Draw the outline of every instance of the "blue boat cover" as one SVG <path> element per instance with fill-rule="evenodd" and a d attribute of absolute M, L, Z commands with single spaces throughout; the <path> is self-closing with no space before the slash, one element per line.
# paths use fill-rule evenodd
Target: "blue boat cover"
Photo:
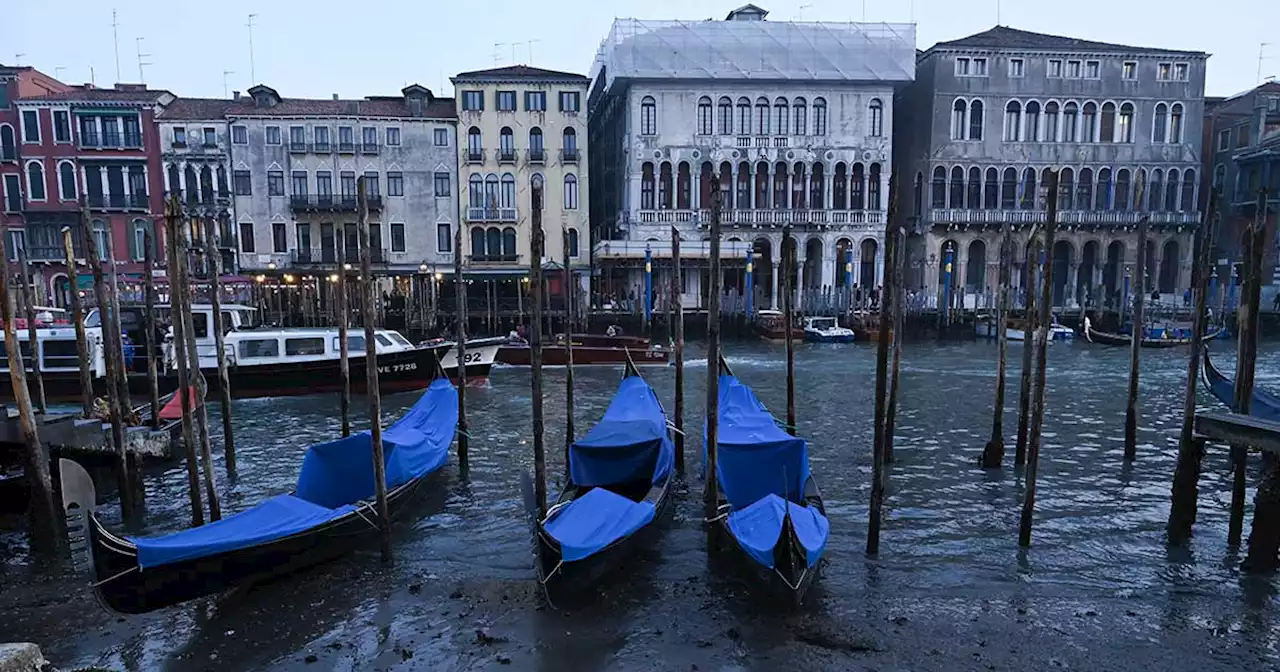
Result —
<path fill-rule="evenodd" d="M 603 417 L 585 436 L 571 444 L 569 458 L 571 479 L 576 486 L 585 487 L 625 483 L 645 479 L 656 484 L 672 470 L 674 462 L 674 446 L 667 431 L 665 414 L 652 388 L 639 376 L 628 376 L 623 379 Z"/>
<path fill-rule="evenodd" d="M 745 508 L 771 493 L 796 502 L 802 498 L 804 485 L 810 474 L 806 440 L 787 434 L 749 388 L 732 375 L 721 375 L 719 382 L 719 417 L 717 467 L 718 478 L 722 492 L 733 509 Z M 706 457 L 704 440 L 704 465 Z"/>
<path fill-rule="evenodd" d="M 211 524 L 159 537 L 130 537 L 137 548 L 140 567 L 148 568 L 250 547 L 286 537 L 318 526 L 354 510 L 356 505 L 374 496 L 374 482 L 370 433 L 366 431 L 346 438 L 312 446 L 305 454 L 295 493 L 269 499 L 254 507 Z M 447 379 L 436 379 L 402 418 L 382 432 L 387 488 L 394 488 L 440 468 L 448 460 L 448 450 L 457 425 L 457 391 Z"/>
<path fill-rule="evenodd" d="M 1280 422 L 1280 398 L 1254 384 L 1250 405 L 1250 415 L 1265 420 L 1276 422 Z M 1234 381 L 1222 375 L 1213 375 L 1216 369 L 1212 372 L 1206 370 L 1206 377 L 1211 391 L 1216 398 L 1230 409 L 1235 410 L 1235 388 Z"/>
<path fill-rule="evenodd" d="M 788 509 L 797 539 L 806 552 L 806 565 L 812 567 L 817 563 L 823 552 L 829 536 L 829 522 L 825 516 L 814 508 L 787 501 L 776 495 L 770 494 L 744 508 L 732 511 L 727 518 L 727 524 L 737 541 L 749 555 L 761 564 L 769 568 L 774 568 L 774 549 L 779 540 Z"/>
<path fill-rule="evenodd" d="M 649 502 L 637 502 L 601 487 L 595 487 L 576 499 L 559 512 L 545 527 L 548 533 L 560 543 L 562 560 L 568 562 L 585 559 L 620 539 L 627 537 L 651 521 L 655 515 L 655 506 Z"/>

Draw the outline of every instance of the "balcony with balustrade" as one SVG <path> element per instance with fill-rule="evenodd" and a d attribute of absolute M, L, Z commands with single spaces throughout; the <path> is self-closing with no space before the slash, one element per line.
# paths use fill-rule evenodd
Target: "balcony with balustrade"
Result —
<path fill-rule="evenodd" d="M 750 226 L 754 228 L 779 228 L 786 225 L 797 227 L 814 227 L 829 226 L 852 227 L 865 226 L 872 227 L 883 226 L 885 213 L 878 210 L 747 209 L 743 210 L 727 210 L 721 213 L 721 225 Z M 640 224 L 682 223 L 694 223 L 701 228 L 709 226 L 711 214 L 709 209 L 695 210 L 639 210 L 636 219 Z"/>
<path fill-rule="evenodd" d="M 102 194 L 89 194 L 86 199 L 88 205 L 91 210 L 109 210 L 132 211 L 140 210 L 144 211 L 149 209 L 149 197 L 146 193 L 132 194 Z"/>
<path fill-rule="evenodd" d="M 467 222 L 472 223 L 514 223 L 517 219 L 517 209 L 513 207 L 469 207 L 467 210 Z"/>
<path fill-rule="evenodd" d="M 1200 212 L 1160 212 L 1076 210 L 1065 210 L 1057 212 L 1057 224 L 1062 225 L 1089 226 L 1125 226 L 1136 225 L 1145 217 L 1152 226 L 1195 226 L 1201 221 Z M 1006 224 L 1027 225 L 1045 222 L 1047 215 L 1046 209 L 936 209 L 929 209 L 927 225 L 950 225 L 954 224 L 988 226 L 997 226 Z"/>
<path fill-rule="evenodd" d="M 355 212 L 358 208 L 358 198 L 354 195 L 294 195 L 290 197 L 290 208 L 296 212 Z M 381 211 L 383 203 L 382 197 L 378 195 L 370 195 L 366 196 L 369 212 Z"/>

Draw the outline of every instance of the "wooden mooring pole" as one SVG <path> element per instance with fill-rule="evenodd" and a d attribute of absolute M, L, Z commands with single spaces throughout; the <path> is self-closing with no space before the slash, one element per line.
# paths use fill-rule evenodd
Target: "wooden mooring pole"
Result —
<path fill-rule="evenodd" d="M 61 545 L 62 535 L 49 468 L 49 458 L 39 437 L 30 391 L 27 385 L 21 349 L 16 330 L 15 309 L 9 285 L 10 276 L 7 267 L 8 252 L 5 248 L 7 236 L 0 236 L 0 263 L 6 266 L 0 273 L 0 318 L 3 322 L 5 349 L 9 364 L 11 386 L 19 416 L 19 427 L 23 442 L 24 468 L 30 493 L 29 508 L 32 548 L 42 555 L 53 557 Z"/>
<path fill-rule="evenodd" d="M 71 227 L 63 227 L 62 233 L 66 267 L 68 276 L 70 300 L 73 325 L 76 333 L 77 353 L 83 417 L 92 418 L 94 398 L 90 356 L 85 327 L 83 321 L 84 313 L 78 287 L 78 278 Z M 87 216 L 82 219 L 82 225 L 88 227 Z"/>
<path fill-rule="evenodd" d="M 193 526 L 204 525 L 204 515 L 200 491 L 198 455 L 191 412 L 193 400 L 190 391 L 190 381 L 185 346 L 185 323 L 181 318 L 182 304 L 181 280 L 178 262 L 178 241 L 180 234 L 180 205 L 176 195 L 167 200 L 165 214 L 165 232 L 168 267 L 167 276 L 170 292 L 170 311 L 173 333 L 171 352 L 178 375 L 178 392 L 181 408 L 181 427 L 186 456 L 186 467 Z M 95 256 L 92 248 L 86 245 L 86 253 L 91 259 Z M 92 238 L 87 232 L 86 237 Z"/>
<path fill-rule="evenodd" d="M 1264 474 L 1255 491 L 1254 512 L 1248 544 L 1248 552 L 1242 568 L 1250 572 L 1274 572 L 1280 559 L 1280 461 L 1273 455 L 1266 455 L 1264 459 Z M 1250 363 L 1254 364 L 1259 334 L 1258 329 L 1259 315 L 1261 308 L 1259 300 L 1261 280 L 1262 251 L 1266 237 L 1265 217 L 1268 192 L 1264 187 L 1259 193 L 1252 252 L 1255 269 L 1251 300 L 1254 307 L 1250 314 L 1251 344 Z M 1239 472 L 1244 472 L 1244 464 L 1242 459 L 1237 466 Z"/>
<path fill-rule="evenodd" d="M 1039 316 L 1036 322 L 1035 339 L 1035 383 L 1031 406 L 1031 414 L 1027 450 L 1027 462 L 1024 500 L 1021 514 L 1019 534 L 1019 546 L 1030 547 L 1042 431 L 1045 410 L 1048 331 L 1051 320 L 1053 256 L 1052 251 L 1054 245 L 1058 203 L 1059 173 L 1053 168 L 1046 182 L 1047 202 L 1044 235 L 1044 257 L 1042 278 L 1040 287 Z M 1024 338 L 1030 338 L 1029 332 Z"/>
<path fill-rule="evenodd" d="M 153 228 L 149 225 L 144 231 L 144 288 L 145 294 L 144 345 L 147 361 L 147 371 L 151 427 L 158 429 L 162 422 L 159 417 L 160 409 L 157 358 L 157 350 L 162 345 L 156 342 L 156 295 L 154 277 L 154 260 L 156 249 L 156 238 Z"/>
<path fill-rule="evenodd" d="M 708 323 L 706 403 L 706 480 L 704 494 L 704 512 L 707 523 L 713 521 L 717 515 L 719 499 L 718 470 L 719 386 L 721 346 L 720 339 L 720 293 L 722 281 L 720 267 L 721 210 L 724 190 L 728 186 L 715 182 L 711 196 L 709 256 Z"/>
<path fill-rule="evenodd" d="M 1169 544 L 1182 545 L 1190 539 L 1196 516 L 1199 478 L 1206 444 L 1194 436 L 1194 424 L 1201 359 L 1204 347 L 1203 338 L 1207 328 L 1208 287 L 1212 264 L 1212 249 L 1219 219 L 1215 214 L 1217 194 L 1215 190 L 1210 193 L 1208 206 L 1205 211 L 1198 231 L 1199 243 L 1193 263 L 1193 277 L 1195 285 L 1195 312 L 1193 316 L 1193 330 L 1184 399 L 1178 455 L 1172 487 L 1170 512 L 1166 531 Z"/>
<path fill-rule="evenodd" d="M 25 318 L 27 322 L 28 337 L 31 350 L 31 359 L 32 379 L 34 380 L 36 409 L 42 414 L 47 414 L 48 407 L 43 378 L 35 306 L 35 299 L 32 289 L 33 278 L 30 273 L 28 254 L 25 248 L 19 248 L 18 252 L 21 282 L 20 284 L 22 300 L 25 308 Z"/>
<path fill-rule="evenodd" d="M 793 436 L 797 435 L 796 399 L 795 392 L 795 360 L 793 299 L 795 280 L 795 257 L 798 253 L 791 231 L 791 224 L 784 225 L 781 248 L 783 253 L 783 284 L 785 288 L 782 299 L 783 310 L 786 374 L 786 431 Z M 717 365 L 709 359 L 708 367 Z"/>
<path fill-rule="evenodd" d="M 348 273 L 346 248 L 347 242 L 344 231 L 342 244 L 337 246 L 338 255 L 337 272 L 336 315 L 339 343 L 339 360 L 342 383 L 340 394 L 340 409 L 342 436 L 347 437 L 351 434 L 350 413 L 350 386 L 349 343 L 348 327 L 349 317 L 347 281 Z"/>
<path fill-rule="evenodd" d="M 457 375 L 458 405 L 458 432 L 457 445 L 460 473 L 465 478 L 469 472 L 469 440 L 466 401 L 467 380 L 465 363 L 466 357 L 466 348 L 467 284 L 463 276 L 462 253 L 462 232 L 460 226 L 455 234 L 454 257 L 454 277 L 457 318 L 456 323 L 456 344 L 458 371 Z"/>
<path fill-rule="evenodd" d="M 1132 330 L 1130 353 L 1130 368 L 1127 393 L 1124 442 L 1124 460 L 1128 462 L 1136 459 L 1136 452 L 1141 343 L 1144 336 L 1144 312 L 1147 270 L 1150 263 L 1146 250 L 1149 226 L 1149 218 L 1143 215 L 1138 224 L 1138 243 Z M 1144 190 L 1143 177 L 1146 171 L 1140 171 L 1135 190 L 1135 202 L 1141 203 Z"/>
<path fill-rule="evenodd" d="M 566 357 L 566 422 L 564 452 L 564 471 L 567 479 L 569 472 L 570 449 L 575 437 L 574 412 L 574 365 L 572 341 L 573 327 L 573 307 L 574 291 L 569 252 L 570 248 L 569 230 L 566 226 L 562 231 L 562 258 L 563 262 L 565 314 L 564 338 Z"/>
<path fill-rule="evenodd" d="M 533 329 L 529 330 L 532 406 L 532 443 L 534 455 L 535 485 L 535 495 L 540 521 L 547 514 L 547 482 L 544 440 L 544 416 L 542 368 L 543 291 L 544 278 L 541 266 L 543 254 L 542 210 L 543 206 L 543 186 L 540 182 L 533 184 L 531 198 L 530 251 L 529 269 L 531 292 Z"/>
<path fill-rule="evenodd" d="M 996 385 L 991 436 L 984 448 L 979 464 L 984 468 L 1001 468 L 1005 449 L 1003 438 L 1003 428 L 1007 351 L 1007 327 L 1009 304 L 1009 286 L 1011 282 L 1012 246 L 1012 228 L 1007 222 L 1003 227 L 1002 243 L 999 253 L 998 286 L 998 299 L 996 315 L 998 354 Z"/>
<path fill-rule="evenodd" d="M 200 367 L 197 338 L 194 328 L 192 278 L 189 268 L 196 223 L 194 219 L 185 219 L 173 244 L 178 248 L 177 268 L 176 272 L 179 279 L 177 290 L 173 295 L 181 297 L 181 311 L 175 313 L 183 323 L 185 353 L 188 369 L 189 388 L 195 398 L 191 406 L 202 465 L 203 478 L 209 510 L 210 522 L 222 519 L 208 428 L 207 407 L 207 385 Z"/>
<path fill-rule="evenodd" d="M 219 395 L 223 430 L 225 467 L 229 478 L 235 479 L 237 475 L 236 457 L 232 418 L 231 393 L 225 347 L 224 326 L 222 319 L 220 288 L 220 276 L 222 269 L 220 246 L 220 223 L 210 220 L 205 239 L 205 252 L 210 280 L 210 300 L 212 311 L 212 327 L 215 343 L 215 355 L 217 359 L 219 386 Z"/>
<path fill-rule="evenodd" d="M 674 406 L 674 421 L 675 435 L 674 440 L 676 467 L 678 474 L 683 475 L 685 468 L 684 401 L 684 320 L 682 300 L 682 269 L 680 253 L 680 232 L 674 224 L 671 229 L 672 241 L 673 275 L 672 297 L 674 318 L 675 395 Z"/>
<path fill-rule="evenodd" d="M 372 254 L 369 237 L 367 186 L 362 176 L 357 182 L 357 235 L 360 254 L 360 269 L 361 309 L 365 347 L 364 367 L 366 374 L 366 393 L 369 406 L 370 435 L 381 559 L 384 564 L 392 562 L 391 539 L 391 522 L 388 509 L 386 473 L 382 441 L 381 406 L 375 321 L 376 282 L 372 275 Z"/>
<path fill-rule="evenodd" d="M 1266 231 L 1266 189 L 1261 189 L 1258 196 L 1254 223 L 1247 229 L 1243 285 L 1237 312 L 1238 318 L 1238 346 L 1234 393 L 1235 413 L 1250 415 L 1254 385 L 1261 305 L 1260 292 Z M 1244 505 L 1246 494 L 1247 445 L 1232 444 L 1231 449 L 1233 476 L 1229 517 L 1228 544 L 1233 547 L 1240 545 L 1243 531 Z"/>
<path fill-rule="evenodd" d="M 873 462 L 866 549 L 867 555 L 875 555 L 879 553 L 885 485 L 885 451 L 889 377 L 888 370 L 890 343 L 890 321 L 884 311 L 886 300 L 891 300 L 892 291 L 891 282 L 882 284 L 881 313 L 878 323 L 878 338 L 876 355 L 873 430 Z M 892 223 L 886 226 L 885 247 L 885 267 L 892 268 L 896 265 L 897 237 L 893 232 Z"/>
<path fill-rule="evenodd" d="M 887 405 L 885 413 L 884 448 L 884 462 L 889 465 L 894 459 L 894 440 L 896 425 L 896 413 L 899 396 L 899 378 L 901 355 L 901 334 L 904 324 L 905 291 L 904 274 L 906 252 L 905 227 L 891 226 L 885 230 L 894 237 L 895 254 L 892 265 L 885 263 L 886 282 L 882 282 L 883 294 L 892 298 L 892 302 L 887 304 L 882 296 L 882 320 L 888 317 L 890 321 L 890 355 Z M 897 209 L 897 191 L 895 176 L 890 176 L 890 197 L 887 222 L 895 221 Z M 888 469 L 882 473 L 887 488 Z"/>
<path fill-rule="evenodd" d="M 1033 225 L 1026 242 L 1023 280 L 1025 299 L 1024 303 L 1023 348 L 1020 379 L 1019 414 L 1015 454 L 1015 466 L 1024 466 L 1026 459 L 1026 449 L 1029 425 L 1034 345 L 1031 335 L 1036 326 L 1037 318 L 1035 295 L 1039 287 L 1036 266 L 1038 260 L 1036 239 L 1038 226 Z M 1007 325 L 1000 325 L 1000 329 L 1007 329 Z"/>
<path fill-rule="evenodd" d="M 124 347 L 123 343 L 124 333 L 120 314 L 119 301 L 118 263 L 114 252 L 114 235 L 110 232 L 105 236 L 107 261 L 110 265 L 110 271 L 107 277 L 109 285 L 107 297 L 110 303 L 108 312 L 104 316 L 110 315 L 110 324 L 114 340 L 117 366 L 112 378 L 117 388 L 122 417 L 127 418 L 132 414 L 132 404 L 127 377 L 127 370 L 124 358 Z"/>

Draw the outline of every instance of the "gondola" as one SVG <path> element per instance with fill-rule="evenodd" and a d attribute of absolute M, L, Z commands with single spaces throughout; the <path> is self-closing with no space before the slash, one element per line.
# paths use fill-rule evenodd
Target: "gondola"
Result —
<path fill-rule="evenodd" d="M 806 440 L 786 433 L 749 387 L 737 379 L 722 358 L 720 362 L 717 473 L 719 500 L 714 523 L 721 538 L 732 540 L 727 551 L 736 556 L 736 562 L 773 594 L 786 596 L 793 604 L 799 605 L 814 581 L 829 535 L 829 522 L 825 514 L 825 506 L 808 461 Z"/>
<path fill-rule="evenodd" d="M 1229 408 L 1235 411 L 1235 386 L 1234 381 L 1223 374 L 1214 366 L 1211 360 L 1209 350 L 1206 346 L 1203 354 L 1204 376 L 1211 392 L 1218 400 Z M 1250 415 L 1265 420 L 1276 422 L 1280 422 L 1280 397 L 1258 387 L 1255 382 L 1250 404 Z"/>
<path fill-rule="evenodd" d="M 120 537 L 105 529 L 94 513 L 95 491 L 91 478 L 79 464 L 64 458 L 59 461 L 63 502 L 76 566 L 89 570 L 96 595 L 112 611 L 129 614 L 144 613 L 242 585 L 281 576 L 347 553 L 359 542 L 377 535 L 370 433 L 366 431 L 348 437 L 311 446 L 305 453 L 295 491 L 268 499 L 251 508 L 209 524 L 158 537 Z M 389 516 L 395 521 L 427 487 L 423 482 L 447 462 L 449 446 L 457 429 L 457 391 L 437 366 L 438 376 L 410 409 L 383 433 Z"/>
<path fill-rule="evenodd" d="M 1084 332 L 1087 340 L 1091 343 L 1119 346 L 1129 346 L 1132 342 L 1132 335 L 1098 331 L 1092 328 L 1091 322 L 1087 316 L 1085 319 Z M 1169 348 L 1190 345 L 1194 339 L 1181 337 L 1168 337 L 1168 332 L 1162 332 L 1165 336 L 1156 338 L 1149 336 L 1142 338 L 1140 346 L 1144 348 Z M 1220 329 L 1216 329 L 1202 337 L 1202 341 L 1209 341 L 1218 337 Z"/>
<path fill-rule="evenodd" d="M 549 599 L 581 595 L 583 590 L 595 584 L 636 548 L 650 543 L 670 502 L 674 477 L 674 445 L 663 407 L 634 364 L 628 361 L 621 383 L 602 419 L 586 435 L 572 443 L 569 450 L 569 477 L 565 486 L 545 516 L 539 516 L 531 478 L 525 473 L 521 482 L 525 503 L 534 530 L 537 577 Z"/>

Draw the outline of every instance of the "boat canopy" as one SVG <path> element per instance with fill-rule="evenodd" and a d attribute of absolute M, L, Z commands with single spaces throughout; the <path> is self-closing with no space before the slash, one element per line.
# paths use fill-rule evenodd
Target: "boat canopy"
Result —
<path fill-rule="evenodd" d="M 301 533 L 343 516 L 374 496 L 371 434 L 366 431 L 345 438 L 311 446 L 305 456 L 295 492 L 275 497 L 247 510 L 210 524 L 159 537 L 130 538 L 137 548 L 139 564 L 145 569 L 258 545 Z M 387 487 L 394 488 L 440 468 L 448 459 L 448 450 L 457 426 L 457 390 L 447 379 L 437 378 L 411 408 L 382 434 Z"/>
<path fill-rule="evenodd" d="M 787 434 L 758 399 L 751 389 L 732 375 L 721 374 L 719 384 L 719 427 L 717 463 L 718 478 L 722 491 L 733 509 L 745 508 L 771 493 L 793 502 L 802 502 L 804 485 L 810 474 L 806 440 Z"/>
<path fill-rule="evenodd" d="M 569 457 L 571 482 L 582 487 L 613 485 L 646 479 L 656 484 L 672 470 L 674 462 L 674 447 L 667 431 L 665 414 L 652 388 L 639 376 L 624 377 L 603 418 L 586 435 L 571 445 Z"/>

